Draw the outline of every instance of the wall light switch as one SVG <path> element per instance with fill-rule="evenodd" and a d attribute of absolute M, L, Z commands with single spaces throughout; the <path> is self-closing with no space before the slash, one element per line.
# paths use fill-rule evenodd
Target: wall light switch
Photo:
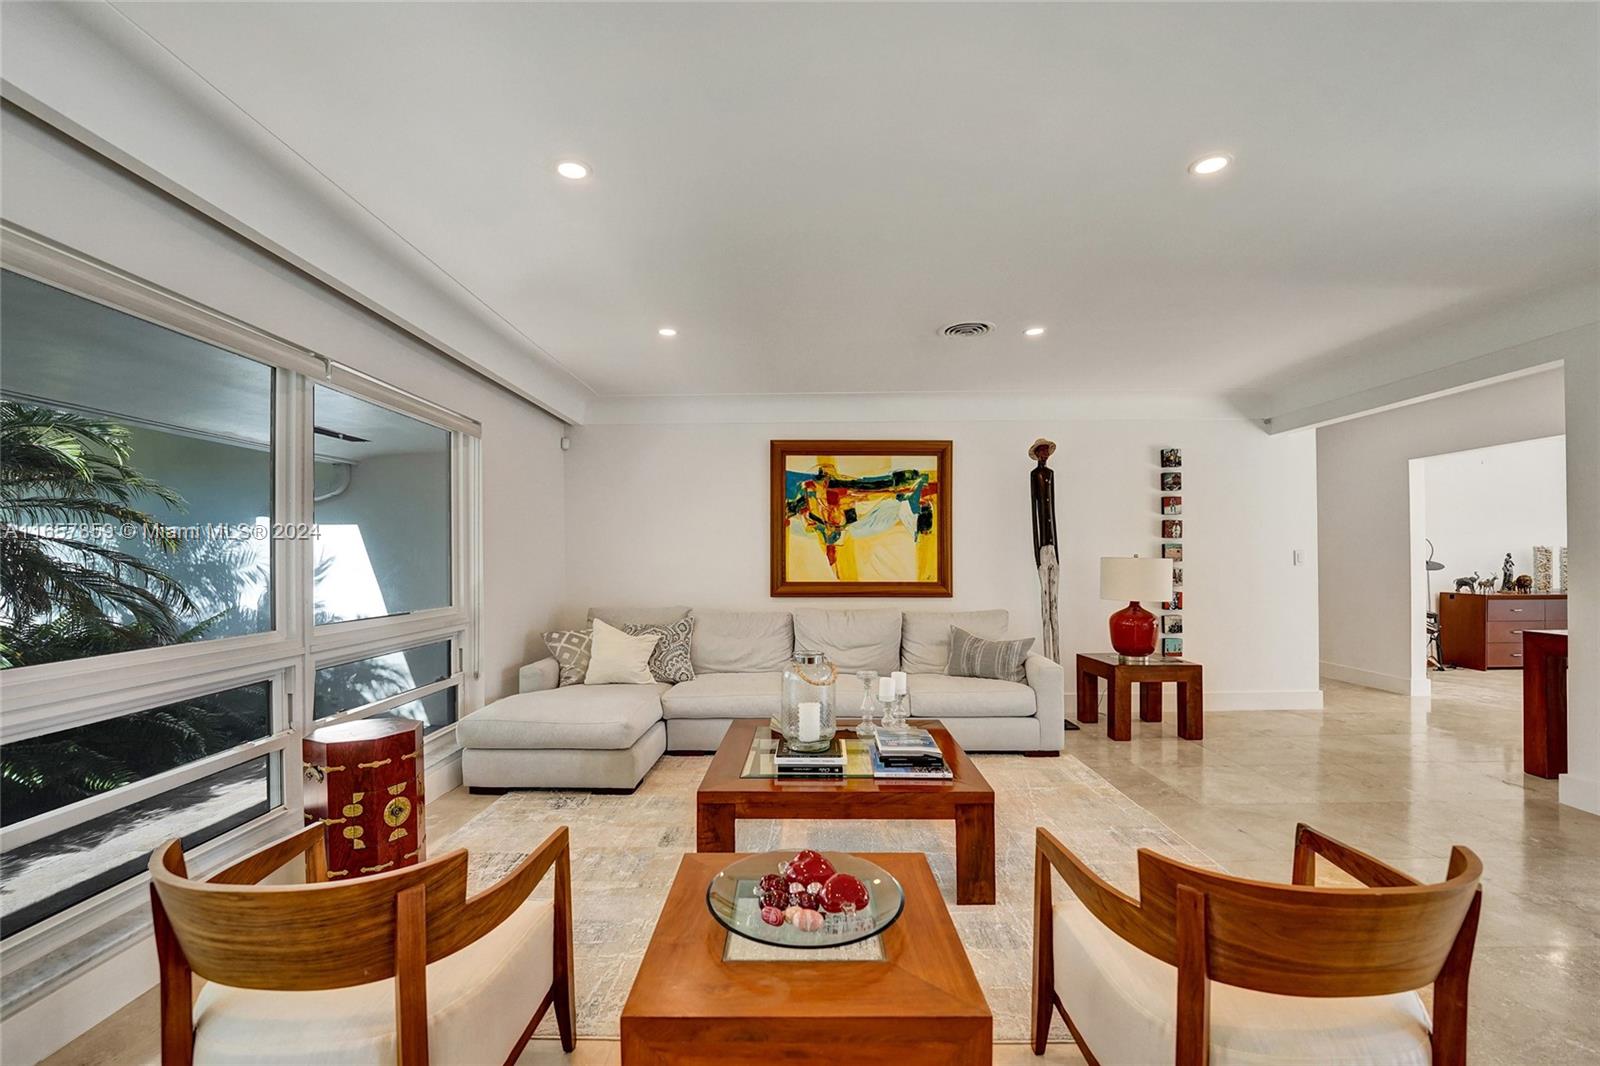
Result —
<path fill-rule="evenodd" d="M 1305 561 L 1305 554 L 1303 549 L 1293 549 L 1293 566 L 1303 566 Z"/>

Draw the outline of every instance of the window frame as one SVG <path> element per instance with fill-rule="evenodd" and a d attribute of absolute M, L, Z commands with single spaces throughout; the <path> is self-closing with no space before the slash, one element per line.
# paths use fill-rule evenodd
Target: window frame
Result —
<path fill-rule="evenodd" d="M 277 770 L 279 803 L 262 816 L 198 847 L 190 854 L 192 872 L 206 873 L 303 824 L 303 762 L 300 742 L 312 728 L 382 712 L 383 704 L 408 702 L 437 689 L 457 687 L 457 722 L 481 704 L 478 621 L 481 617 L 481 430 L 477 422 L 5 221 L 0 221 L 0 267 L 272 368 L 272 523 L 308 526 L 314 519 L 312 395 L 315 386 L 331 387 L 445 430 L 450 434 L 450 605 L 405 615 L 316 625 L 312 619 L 314 546 L 310 539 L 272 539 L 273 627 L 265 632 L 0 671 L 0 744 L 21 740 L 259 681 L 271 682 L 271 732 L 266 736 L 0 829 L 0 850 L 7 851 L 201 777 L 266 755 Z M 313 718 L 316 667 L 446 640 L 451 641 L 453 671 L 446 680 L 319 721 Z M 141 874 L 5 938 L 0 954 L 0 975 L 9 979 L 16 971 L 144 905 L 148 875 Z M 453 723 L 428 735 L 424 769 L 438 769 L 459 752 Z M 148 929 L 147 915 L 135 929 Z"/>

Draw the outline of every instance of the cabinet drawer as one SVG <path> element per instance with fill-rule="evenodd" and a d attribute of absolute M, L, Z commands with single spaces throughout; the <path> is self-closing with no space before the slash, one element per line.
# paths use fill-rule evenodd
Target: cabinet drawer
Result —
<path fill-rule="evenodd" d="M 1526 623 L 1535 623 L 1532 627 L 1537 628 L 1544 623 L 1544 609 L 1546 601 L 1530 600 L 1491 599 L 1487 604 L 1487 620 L 1492 623 L 1498 621 L 1514 621 Z"/>
<path fill-rule="evenodd" d="M 1522 667 L 1524 658 L 1522 644 L 1518 643 L 1492 643 L 1486 645 L 1485 663 L 1487 668 L 1506 667 Z"/>
<path fill-rule="evenodd" d="M 1520 644 L 1525 629 L 1538 629 L 1543 627 L 1544 623 L 1519 621 L 1491 621 L 1486 624 L 1486 640 L 1490 643 L 1501 643 Z"/>
<path fill-rule="evenodd" d="M 1563 600 L 1545 601 L 1545 627 L 1556 629 L 1566 628 L 1568 619 L 1567 601 Z"/>

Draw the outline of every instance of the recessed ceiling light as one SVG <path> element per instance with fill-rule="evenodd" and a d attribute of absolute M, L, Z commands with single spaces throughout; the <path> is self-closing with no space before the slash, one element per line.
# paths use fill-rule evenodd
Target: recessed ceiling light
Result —
<path fill-rule="evenodd" d="M 658 334 L 663 337 L 674 337 L 678 334 L 676 328 L 666 327 L 658 329 Z"/>
<path fill-rule="evenodd" d="M 1043 335 L 1046 331 L 1044 327 L 1040 326 L 1029 327 L 1024 331 L 1026 336 L 1035 337 Z"/>
<path fill-rule="evenodd" d="M 1227 168 L 1232 163 L 1232 157 L 1226 154 L 1218 153 L 1204 156 L 1191 163 L 1188 169 L 1189 173 L 1199 176 L 1215 174 Z"/>
<path fill-rule="evenodd" d="M 556 170 L 559 175 L 570 180 L 579 180 L 587 177 L 590 172 L 589 168 L 586 164 L 576 161 L 569 160 L 560 162 L 556 165 Z"/>

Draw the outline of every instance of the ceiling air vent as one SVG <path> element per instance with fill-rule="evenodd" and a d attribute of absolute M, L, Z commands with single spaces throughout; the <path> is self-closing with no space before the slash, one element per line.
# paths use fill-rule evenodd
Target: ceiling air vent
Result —
<path fill-rule="evenodd" d="M 941 330 L 942 335 L 948 337 L 978 337 L 989 333 L 993 328 L 990 323 L 974 321 L 967 321 L 948 325 Z"/>

